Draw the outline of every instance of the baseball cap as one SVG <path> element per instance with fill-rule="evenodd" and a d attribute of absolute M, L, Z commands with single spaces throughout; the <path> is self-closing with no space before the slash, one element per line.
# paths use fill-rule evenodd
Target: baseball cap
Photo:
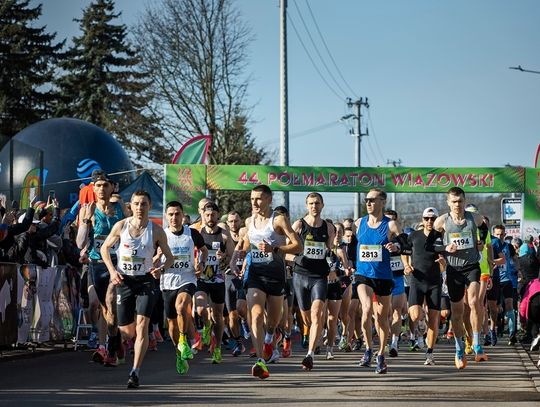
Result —
<path fill-rule="evenodd" d="M 466 204 L 465 211 L 468 212 L 473 213 L 477 213 L 478 211 L 478 207 L 476 205 L 472 204 L 468 204 L 467 206 Z"/>
<path fill-rule="evenodd" d="M 101 169 L 96 169 L 94 170 L 93 170 L 91 175 L 92 179 L 92 182 L 102 181 L 111 182 L 113 182 L 112 181 L 105 171 Z"/>
<path fill-rule="evenodd" d="M 432 207 L 427 207 L 429 208 L 424 209 L 422 216 L 423 217 L 438 217 L 439 215 L 438 211 L 436 208 Z"/>

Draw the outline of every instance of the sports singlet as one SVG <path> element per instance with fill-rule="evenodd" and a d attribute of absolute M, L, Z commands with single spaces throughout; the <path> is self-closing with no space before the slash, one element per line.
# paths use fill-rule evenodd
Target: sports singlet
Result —
<path fill-rule="evenodd" d="M 459 225 L 454 222 L 449 213 L 445 214 L 444 225 L 444 244 L 447 245 L 453 243 L 457 246 L 457 251 L 453 253 L 446 253 L 447 264 L 455 268 L 463 268 L 477 264 L 481 258 L 477 248 L 477 227 L 475 223 L 473 215 L 465 211 L 465 220 L 463 224 Z"/>
<path fill-rule="evenodd" d="M 274 279 L 285 281 L 285 265 L 282 253 L 275 253 L 271 252 L 267 253 L 262 251 L 257 248 L 257 244 L 264 241 L 274 247 L 285 245 L 286 241 L 286 237 L 277 233 L 273 227 L 273 222 L 276 215 L 274 211 L 266 224 L 262 229 L 256 229 L 254 216 L 252 217 L 251 224 L 247 234 L 251 245 L 250 250 L 250 265 L 249 272 L 251 276 L 262 276 Z"/>
<path fill-rule="evenodd" d="M 93 232 L 90 237 L 91 241 L 90 240 L 91 249 L 89 253 L 89 258 L 93 260 L 102 260 L 100 250 L 105 240 L 115 224 L 124 218 L 123 212 L 120 203 L 114 203 L 113 206 L 115 210 L 115 216 L 108 216 L 96 207 L 94 213 L 94 217 Z M 110 253 L 116 255 L 117 244 L 110 248 Z"/>
<path fill-rule="evenodd" d="M 194 267 L 194 242 L 191 236 L 191 230 L 188 226 L 184 225 L 182 234 L 178 235 L 173 233 L 167 228 L 165 231 L 168 243 L 174 258 L 174 263 L 169 269 L 165 270 L 160 279 L 160 288 L 163 290 L 175 290 L 183 286 L 191 283 L 196 285 L 196 279 Z M 162 261 L 165 261 L 165 257 L 162 255 Z"/>
<path fill-rule="evenodd" d="M 117 269 L 119 273 L 132 276 L 138 276 L 145 275 L 153 265 L 152 261 L 154 252 L 153 237 L 152 231 L 153 227 L 152 222 L 148 221 L 143 233 L 138 238 L 133 238 L 129 232 L 129 222 L 131 218 L 127 218 L 123 226 L 120 236 L 119 246 L 116 253 L 118 258 Z"/>
<path fill-rule="evenodd" d="M 200 233 L 203 238 L 208 251 L 208 255 L 205 268 L 199 278 L 208 283 L 220 283 L 224 282 L 223 270 L 221 270 L 220 261 L 217 255 L 218 250 L 225 253 L 225 244 L 223 238 L 223 230 L 219 226 L 214 234 L 206 231 L 205 227 L 201 227 Z"/>
<path fill-rule="evenodd" d="M 384 247 L 389 241 L 388 236 L 390 219 L 384 215 L 381 222 L 377 228 L 372 228 L 368 226 L 369 214 L 360 219 L 360 226 L 357 235 L 358 242 L 357 251 L 357 265 L 356 274 L 371 278 L 382 279 L 392 279 L 393 277 L 390 265 L 390 252 Z"/>
<path fill-rule="evenodd" d="M 328 276 L 329 272 L 329 265 L 326 259 L 327 253 L 326 243 L 328 239 L 328 225 L 323 219 L 321 227 L 311 227 L 302 217 L 300 236 L 304 244 L 303 256 L 298 256 L 295 262 L 293 272 L 315 278 L 324 278 Z"/>

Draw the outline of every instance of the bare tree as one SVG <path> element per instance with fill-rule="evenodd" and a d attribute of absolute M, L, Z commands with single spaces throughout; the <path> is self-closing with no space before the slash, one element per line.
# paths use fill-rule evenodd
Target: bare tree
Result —
<path fill-rule="evenodd" d="M 134 32 L 136 42 L 141 50 L 145 71 L 150 72 L 158 102 L 154 107 L 159 110 L 163 118 L 162 127 L 167 136 L 164 142 L 174 152 L 184 140 L 198 134 L 211 134 L 214 141 L 209 155 L 210 163 L 233 163 L 225 157 L 231 157 L 230 148 L 237 145 L 230 138 L 239 138 L 236 123 L 239 117 L 247 117 L 245 102 L 248 79 L 245 73 L 248 59 L 247 48 L 250 41 L 250 30 L 242 20 L 238 10 L 234 8 L 231 0 L 163 0 L 158 4 L 149 5 Z M 248 145 L 258 158 L 257 162 L 264 158 L 264 152 L 250 143 L 250 137 L 247 133 L 242 146 Z M 239 162 L 243 159 L 237 156 L 235 161 Z"/>

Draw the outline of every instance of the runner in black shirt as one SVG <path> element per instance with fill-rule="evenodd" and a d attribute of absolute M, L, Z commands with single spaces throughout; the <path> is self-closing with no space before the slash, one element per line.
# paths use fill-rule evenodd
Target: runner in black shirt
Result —
<path fill-rule="evenodd" d="M 409 297 L 409 316 L 414 323 L 418 322 L 425 301 L 428 308 L 428 322 L 427 349 L 425 365 L 431 365 L 435 363 L 433 357 L 433 350 L 437 336 L 441 303 L 441 295 L 442 279 L 440 266 L 444 260 L 441 254 L 444 249 L 441 233 L 433 229 L 434 222 L 438 215 L 437 208 L 428 207 L 423 212 L 423 230 L 414 231 L 409 235 L 408 242 L 412 249 L 412 256 L 404 256 L 405 264 L 405 274 L 412 274 Z"/>

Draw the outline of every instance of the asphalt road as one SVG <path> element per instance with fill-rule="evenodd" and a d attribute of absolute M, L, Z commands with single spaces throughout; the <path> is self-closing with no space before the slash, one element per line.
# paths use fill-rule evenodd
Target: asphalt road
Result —
<path fill-rule="evenodd" d="M 423 366 L 423 353 L 401 351 L 399 357 L 388 360 L 388 375 L 376 375 L 373 368 L 361 368 L 357 366 L 361 353 L 336 353 L 336 360 L 326 361 L 322 355 L 316 357 L 314 370 L 305 373 L 299 366 L 305 351 L 297 347 L 292 357 L 270 366 L 271 377 L 263 381 L 250 376 L 250 370 L 254 360 L 245 355 L 235 358 L 224 352 L 224 362 L 219 365 L 212 365 L 207 351 L 195 356 L 187 376 L 176 375 L 174 351 L 170 343 L 162 343 L 157 352 L 148 352 L 141 371 L 141 388 L 134 390 L 125 389 L 131 363 L 115 368 L 108 368 L 89 362 L 89 351 L 51 353 L 38 357 L 8 359 L 0 362 L 0 406 L 41 405 L 83 406 L 96 405 L 129 405 L 133 406 L 154 405 L 228 405 L 317 406 L 352 405 L 387 406 L 449 405 L 506 405 L 511 402 L 524 406 L 540 406 L 538 370 L 523 350 L 503 344 L 487 349 L 490 360 L 480 364 L 470 360 L 467 369 L 458 372 L 453 365 L 453 344 L 440 342 L 436 351 L 437 366 Z"/>

